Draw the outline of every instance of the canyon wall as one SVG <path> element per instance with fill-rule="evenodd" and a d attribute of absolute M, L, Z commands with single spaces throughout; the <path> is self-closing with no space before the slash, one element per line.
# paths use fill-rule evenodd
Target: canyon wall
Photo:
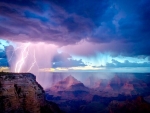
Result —
<path fill-rule="evenodd" d="M 59 108 L 55 103 L 51 102 L 47 102 L 44 97 L 45 93 L 42 87 L 36 82 L 36 78 L 33 74 L 29 73 L 7 73 L 1 72 L 0 75 L 0 113 L 39 113 L 59 113 L 61 112 Z"/>

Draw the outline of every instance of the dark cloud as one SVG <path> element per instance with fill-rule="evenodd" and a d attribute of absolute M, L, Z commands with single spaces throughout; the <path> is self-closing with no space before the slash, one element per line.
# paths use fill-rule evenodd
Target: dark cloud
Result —
<path fill-rule="evenodd" d="M 101 44 L 105 43 L 105 48 L 107 51 L 111 51 L 117 54 L 132 55 L 150 55 L 150 51 L 148 51 L 150 48 L 150 31 L 150 0 L 125 1 L 127 0 L 118 1 L 120 0 L 111 1 L 113 0 L 93 0 L 95 1 L 87 0 L 48 0 L 42 1 L 40 0 L 36 1 L 8 0 L 0 0 L 0 35 L 2 38 L 17 41 L 42 41 L 49 42 L 57 44 L 62 45 L 74 44 L 84 39 L 92 43 L 96 43 Z M 111 47 L 108 43 L 114 42 L 115 40 L 118 44 Z M 119 47 L 115 46 L 119 45 Z"/>
<path fill-rule="evenodd" d="M 52 0 L 49 2 L 57 6 L 58 6 L 63 9 L 69 14 L 73 14 L 73 13 L 75 14 L 91 20 L 92 20 L 93 23 L 97 26 L 99 26 L 101 23 L 102 16 L 105 12 L 108 7 L 110 6 L 109 1 L 110 0 L 96 0 L 92 1 L 82 0 L 62 0 L 64 1 L 60 0 Z"/>
<path fill-rule="evenodd" d="M 9 66 L 9 65 L 6 58 L 0 58 L 0 66 L 3 66 L 1 67 L 5 66 Z"/>
<path fill-rule="evenodd" d="M 54 62 L 58 62 L 72 58 L 69 54 L 65 53 L 58 53 L 54 56 L 53 61 Z"/>
<path fill-rule="evenodd" d="M 4 44 L 3 46 L 3 42 L 4 41 L 0 42 L 0 46 L 1 45 L 4 47 L 0 49 L 0 66 L 5 66 L 9 67 L 11 62 L 14 62 L 15 58 L 15 56 L 14 47 L 11 45 L 6 45 Z M 9 44 L 9 41 L 5 41 L 5 43 Z"/>
<path fill-rule="evenodd" d="M 9 66 L 6 55 L 6 52 L 5 51 L 0 49 L 0 66 Z"/>
<path fill-rule="evenodd" d="M 123 63 L 116 60 L 112 59 L 112 63 L 108 63 L 107 62 L 106 67 L 150 67 L 150 62 L 136 63 L 130 62 L 127 60 L 126 59 Z"/>
<path fill-rule="evenodd" d="M 83 66 L 87 66 L 81 61 L 83 60 L 75 60 L 71 58 L 73 57 L 66 53 L 59 53 L 55 55 L 52 62 L 53 63 L 52 67 L 54 68 L 61 67 L 74 67 Z"/>
<path fill-rule="evenodd" d="M 81 61 L 83 60 L 77 60 L 69 59 L 67 60 L 58 62 L 54 62 L 53 65 L 54 68 L 61 67 L 61 68 L 64 67 L 74 67 L 83 66 L 87 66 Z"/>
<path fill-rule="evenodd" d="M 0 42 L 0 45 L 2 48 L 0 48 L 0 68 L 1 66 L 9 66 L 8 59 L 7 59 L 6 50 L 5 47 L 7 47 L 5 45 L 4 46 L 2 42 Z M 6 43 L 9 43 L 7 40 Z M 4 48 L 4 49 L 3 49 Z"/>
<path fill-rule="evenodd" d="M 2 50 L 0 50 L 0 58 L 6 58 L 6 52 Z"/>

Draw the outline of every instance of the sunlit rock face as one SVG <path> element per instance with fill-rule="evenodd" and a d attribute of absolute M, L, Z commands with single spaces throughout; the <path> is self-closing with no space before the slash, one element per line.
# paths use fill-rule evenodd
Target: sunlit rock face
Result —
<path fill-rule="evenodd" d="M 72 85 L 77 84 L 81 83 L 80 82 L 71 76 L 68 77 L 64 79 L 65 80 L 60 81 L 53 86 L 52 85 L 51 90 L 55 92 L 62 91 L 66 90 L 67 89 Z"/>
<path fill-rule="evenodd" d="M 44 98 L 45 93 L 43 89 L 36 81 L 36 79 L 34 75 L 29 73 L 0 73 L 0 113 L 14 113 L 12 112 L 19 113 L 43 113 L 48 112 L 52 113 L 54 112 L 58 113 L 59 112 L 59 108 L 54 103 L 52 104 L 46 102 Z M 51 109 L 52 108 L 54 109 Z"/>
<path fill-rule="evenodd" d="M 55 91 L 53 92 L 63 91 L 67 90 L 65 91 L 70 91 L 81 90 L 86 91 L 89 89 L 85 87 L 84 84 L 79 81 L 73 77 L 72 76 L 68 76 L 68 77 L 61 81 L 60 81 L 50 88 L 50 90 Z"/>
<path fill-rule="evenodd" d="M 61 98 L 69 100 L 79 100 L 84 98 L 85 99 L 88 95 L 89 97 L 89 88 L 85 87 L 84 84 L 79 81 L 72 76 L 69 76 L 64 79 L 65 80 L 60 81 L 50 88 L 48 92 L 50 93 L 48 94 L 52 94 L 56 96 L 61 96 Z"/>

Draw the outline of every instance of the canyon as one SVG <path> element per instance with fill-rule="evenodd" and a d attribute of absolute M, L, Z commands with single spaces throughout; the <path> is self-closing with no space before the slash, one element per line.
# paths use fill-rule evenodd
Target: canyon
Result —
<path fill-rule="evenodd" d="M 150 96 L 150 88 L 149 79 L 141 79 L 135 76 L 133 77 L 122 76 L 116 75 L 110 79 L 97 79 L 96 81 L 92 81 L 91 77 L 86 79 L 89 84 L 90 85 L 85 85 L 74 77 L 70 75 L 69 76 L 59 81 L 52 86 L 48 89 L 46 91 L 46 98 L 48 101 L 52 101 L 58 104 L 61 110 L 62 110 L 67 113 L 90 113 L 94 112 L 107 113 L 120 113 L 125 112 L 123 113 L 132 112 L 136 112 L 141 111 L 138 113 L 143 113 L 141 112 L 145 110 L 146 113 L 150 112 L 150 102 L 149 104 Z M 92 85 L 92 88 L 87 86 Z"/>
<path fill-rule="evenodd" d="M 15 73 L 1 72 L 0 75 L 0 113 L 86 113 L 91 113 L 95 112 L 100 113 L 128 113 L 126 112 L 149 113 L 150 111 L 150 80 L 149 76 L 142 75 L 142 77 L 133 76 L 131 77 L 116 75 L 109 79 L 97 79 L 93 80 L 91 77 L 84 80 L 88 82 L 81 81 L 70 75 L 65 77 L 61 80 L 59 80 L 47 89 L 43 89 L 41 85 L 36 81 L 36 76 L 30 73 Z"/>

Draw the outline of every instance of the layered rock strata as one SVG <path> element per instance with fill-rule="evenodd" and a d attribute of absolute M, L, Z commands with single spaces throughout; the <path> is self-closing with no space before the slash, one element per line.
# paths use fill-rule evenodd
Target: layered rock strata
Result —
<path fill-rule="evenodd" d="M 39 113 L 54 113 L 52 112 L 58 113 L 60 112 L 59 108 L 54 104 L 46 102 L 45 97 L 44 98 L 45 93 L 42 87 L 36 82 L 36 78 L 33 74 L 29 73 L 6 73 L 2 72 L 1 74 L 0 72 L 0 113 Z"/>

